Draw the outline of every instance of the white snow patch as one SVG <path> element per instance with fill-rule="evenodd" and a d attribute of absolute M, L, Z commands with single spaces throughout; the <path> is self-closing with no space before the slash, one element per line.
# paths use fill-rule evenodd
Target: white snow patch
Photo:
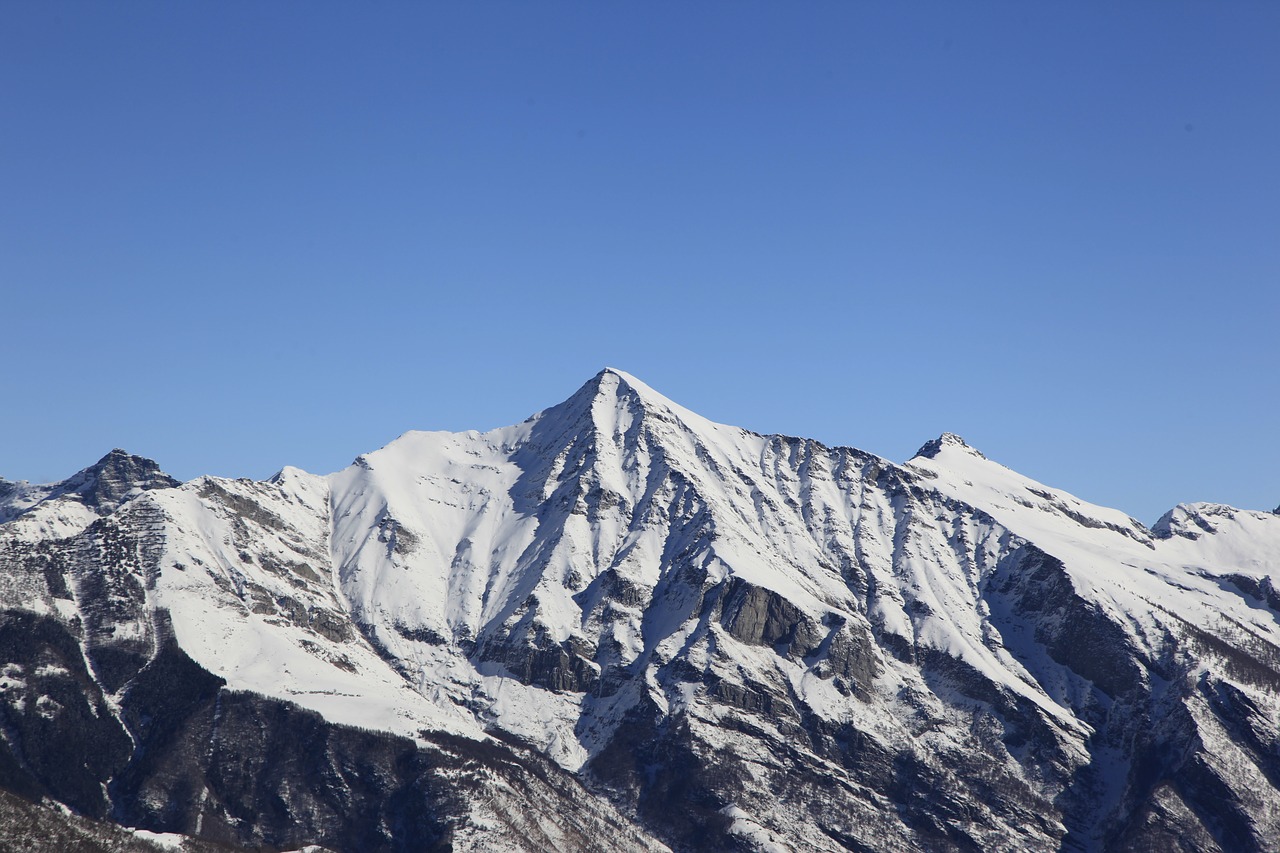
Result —
<path fill-rule="evenodd" d="M 721 809 L 719 812 L 732 820 L 728 831 L 732 834 L 744 837 L 761 853 L 793 853 L 793 848 L 787 845 L 772 832 L 754 820 L 752 816 L 737 806 L 732 804 Z"/>

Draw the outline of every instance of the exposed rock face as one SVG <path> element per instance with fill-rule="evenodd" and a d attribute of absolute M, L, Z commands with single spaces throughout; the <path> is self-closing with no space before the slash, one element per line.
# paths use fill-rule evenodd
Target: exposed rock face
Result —
<path fill-rule="evenodd" d="M 329 478 L 288 469 L 266 482 L 204 478 L 180 486 L 151 463 L 116 451 L 61 485 L 0 484 L 0 787 L 27 801 L 61 802 L 82 816 L 88 835 L 112 831 L 91 819 L 253 849 L 321 844 L 333 850 L 1266 850 L 1280 847 L 1280 564 L 1280 517 L 1212 505 L 1179 506 L 1150 531 L 1128 517 L 1020 477 L 947 434 L 902 466 L 856 450 L 711 424 L 617 371 L 603 371 L 570 399 L 518 426 L 483 434 L 411 433 Z"/>
<path fill-rule="evenodd" d="M 174 850 L 176 844 L 181 843 L 184 853 L 226 853 L 227 847 L 186 837 L 170 836 L 131 830 L 109 822 L 92 820 L 71 812 L 61 803 L 36 804 L 0 788 L 0 850 L 4 853 L 162 853 Z M 330 853 L 323 848 L 316 847 L 307 853 Z"/>
<path fill-rule="evenodd" d="M 114 511 L 134 492 L 176 487 L 180 483 L 162 471 L 154 461 L 129 454 L 122 450 L 114 449 L 90 468 L 85 469 L 65 483 L 60 495 L 64 497 L 76 495 L 87 505 L 104 515 Z"/>

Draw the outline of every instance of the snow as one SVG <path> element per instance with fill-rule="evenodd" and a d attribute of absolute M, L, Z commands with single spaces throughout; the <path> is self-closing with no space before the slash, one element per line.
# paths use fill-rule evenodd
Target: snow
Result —
<path fill-rule="evenodd" d="M 874 740 L 944 750 L 964 749 L 976 700 L 925 679 L 917 666 L 872 646 L 876 675 L 855 694 L 809 659 L 735 639 L 718 619 L 725 582 L 735 579 L 774 594 L 815 626 L 843 625 L 848 637 L 897 637 L 914 650 L 935 649 L 969 665 L 993 692 L 1028 699 L 1060 734 L 1065 762 L 1112 761 L 1085 751 L 1092 729 L 1075 715 L 1090 688 L 1048 657 L 1031 625 L 1004 611 L 988 588 L 1003 558 L 1028 542 L 1061 561 L 1077 593 L 1115 619 L 1139 647 L 1155 652 L 1175 620 L 1208 627 L 1224 620 L 1280 643 L 1275 611 L 1239 587 L 1232 575 L 1267 583 L 1280 572 L 1280 516 L 1206 504 L 1179 505 L 1151 531 L 1125 515 L 1020 476 L 947 434 L 902 466 L 859 451 L 780 436 L 763 436 L 701 418 L 622 371 L 605 369 L 569 399 L 516 425 L 485 432 L 410 432 L 327 477 L 287 467 L 265 482 L 204 477 L 175 488 L 131 494 L 128 512 L 156 514 L 163 548 L 157 576 L 147 579 L 145 620 L 117 624 L 116 638 L 157 639 L 168 629 L 193 660 L 237 689 L 289 700 L 339 722 L 416 737 L 424 728 L 482 738 L 493 728 L 515 734 L 572 771 L 600 752 L 629 711 L 647 697 L 661 712 L 713 723 L 746 712 L 715 701 L 689 671 L 734 686 L 769 685 L 822 720 L 849 725 Z M 57 487 L 20 484 L 0 505 L 3 537 L 20 544 L 74 536 L 98 516 L 78 501 L 49 499 Z M 606 666 L 629 674 L 617 692 L 556 690 L 516 679 L 507 652 L 534 649 L 581 656 L 588 676 Z M 787 849 L 745 801 L 725 808 L 734 833 L 758 849 Z M 17 589 L 21 607 L 73 620 L 82 603 Z M 25 690 L 27 673 L 11 664 L 0 674 L 0 694 Z M 663 668 L 675 660 L 688 667 L 678 678 Z M 751 725 L 776 730 L 777 720 L 757 719 Z"/>
<path fill-rule="evenodd" d="M 184 847 L 188 837 L 173 833 L 158 833 L 141 829 L 130 829 L 131 833 L 140 840 L 150 843 L 167 850 L 182 851 Z"/>
<path fill-rule="evenodd" d="M 245 590 L 260 589 L 279 599 L 287 597 L 314 612 L 342 612 L 332 586 L 304 585 L 266 569 L 261 555 L 253 561 L 243 560 L 244 544 L 237 542 L 233 517 L 214 512 L 200 493 L 211 484 L 244 500 L 257 499 L 283 529 L 259 531 L 258 554 L 303 565 L 317 555 L 298 552 L 289 541 L 327 541 L 324 517 L 315 512 L 323 507 L 323 482 L 317 478 L 299 480 L 291 493 L 271 492 L 239 482 L 203 478 L 180 488 L 149 496 L 165 514 L 173 530 L 154 595 L 156 607 L 167 611 L 178 643 L 202 666 L 227 680 L 230 687 L 285 699 L 317 711 L 333 721 L 414 736 L 423 729 L 482 735 L 474 719 L 447 701 L 431 701 L 418 692 L 370 646 L 355 636 L 336 643 L 304 625 L 249 609 Z"/>
<path fill-rule="evenodd" d="M 1163 609 L 1194 625 L 1207 624 L 1223 613 L 1239 614 L 1252 629 L 1280 641 L 1280 624 L 1273 612 L 1255 609 L 1240 614 L 1240 595 L 1225 588 L 1218 578 L 1231 573 L 1259 578 L 1274 575 L 1280 567 L 1280 516 L 1205 504 L 1179 506 L 1158 525 L 1196 534 L 1196 539 L 1177 534 L 1161 539 L 1122 512 L 1092 504 L 1019 475 L 960 443 L 944 441 L 934 457 L 917 456 L 906 466 L 925 475 L 929 486 L 988 513 L 1011 532 L 1063 561 L 1077 590 L 1131 628 L 1135 639 L 1152 650 L 1158 632 L 1153 609 Z M 1216 532 L 1210 533 L 1194 523 L 1198 518 Z"/>
<path fill-rule="evenodd" d="M 761 853 L 793 853 L 793 849 L 755 820 L 747 812 L 732 804 L 721 809 L 720 813 L 731 819 L 729 834 L 743 836 L 753 848 Z"/>

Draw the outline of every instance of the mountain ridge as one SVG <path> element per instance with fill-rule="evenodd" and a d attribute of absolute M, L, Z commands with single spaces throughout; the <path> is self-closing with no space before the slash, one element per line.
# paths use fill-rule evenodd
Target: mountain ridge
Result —
<path fill-rule="evenodd" d="M 1185 850 L 1263 850 L 1280 841 L 1280 701 L 1279 517 L 1209 505 L 1178 505 L 1150 530 L 1126 515 L 1020 476 L 945 432 L 902 465 L 859 450 L 711 423 L 623 372 L 605 368 L 564 401 L 518 424 L 481 433 L 409 432 L 325 477 L 287 467 L 263 482 L 202 476 L 183 484 L 123 453 L 96 507 L 75 490 L 12 512 L 0 523 L 1 631 L 12 666 L 0 687 L 0 732 L 7 731 L 0 754 L 0 788 L 52 797 L 95 819 L 108 813 L 148 832 L 177 832 L 232 844 L 323 844 L 339 849 L 406 849 L 425 840 L 459 849 L 602 849 L 588 826 L 609 826 L 636 849 L 936 849 L 1141 850 L 1178 840 Z M 49 734 L 76 716 L 122 746 L 78 776 L 48 763 Z M 252 751 L 306 764 L 304 747 L 265 720 L 292 719 L 324 741 L 326 760 L 348 769 L 283 779 Z M 389 785 L 437 817 L 417 828 L 344 810 Z M 350 764 L 361 749 L 415 763 L 415 773 L 365 772 Z M 156 692 L 160 672 L 190 686 L 186 704 Z M 256 791 L 276 791 L 292 821 L 270 818 Z M 250 734 L 262 725 L 282 739 L 274 754 Z M 182 786 L 207 792 L 194 802 L 177 796 Z M 569 816 L 562 830 L 546 822 L 557 809 Z M 487 802 L 463 794 L 477 784 L 489 792 Z"/>

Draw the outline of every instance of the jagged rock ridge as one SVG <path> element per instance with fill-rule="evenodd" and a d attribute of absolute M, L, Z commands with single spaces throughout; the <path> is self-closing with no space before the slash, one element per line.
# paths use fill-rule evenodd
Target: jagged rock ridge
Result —
<path fill-rule="evenodd" d="M 1280 543 L 1280 517 L 1212 505 L 1178 506 L 1153 528 L 1016 475 L 947 433 L 900 466 L 865 452 L 710 423 L 620 371 L 604 370 L 566 401 L 515 426 L 484 433 L 410 433 L 327 478 L 288 468 L 267 482 L 202 478 L 178 486 L 147 461 L 116 452 L 64 485 L 0 487 L 3 592 L 0 787 L 127 825 L 239 845 L 323 844 L 335 849 L 1050 850 L 1267 850 L 1280 845 L 1280 599 L 1272 585 Z"/>

